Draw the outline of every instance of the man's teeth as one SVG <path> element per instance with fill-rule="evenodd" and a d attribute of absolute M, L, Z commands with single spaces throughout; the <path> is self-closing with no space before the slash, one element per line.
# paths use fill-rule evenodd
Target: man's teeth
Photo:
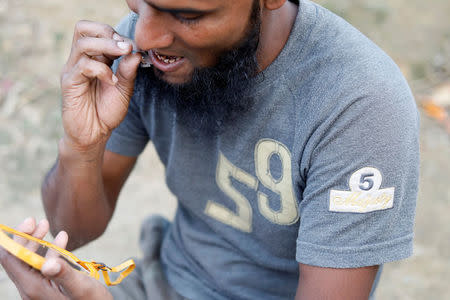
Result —
<path fill-rule="evenodd" d="M 155 52 L 156 57 L 161 61 L 162 61 L 167 64 L 176 62 L 177 61 L 181 59 L 183 57 L 171 56 L 162 55 L 160 54 Z"/>

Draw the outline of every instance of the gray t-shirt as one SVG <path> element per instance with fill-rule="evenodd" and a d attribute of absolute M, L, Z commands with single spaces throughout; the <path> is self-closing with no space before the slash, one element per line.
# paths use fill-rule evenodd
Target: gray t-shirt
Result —
<path fill-rule="evenodd" d="M 349 268 L 377 265 L 411 256 L 412 250 L 413 226 L 418 180 L 419 151 L 418 144 L 418 113 L 410 89 L 398 68 L 387 55 L 357 30 L 340 18 L 313 2 L 300 0 L 299 11 L 288 42 L 274 62 L 254 79 L 251 92 L 256 100 L 252 109 L 244 114 L 227 130 L 216 137 L 202 138 L 193 136 L 187 128 L 177 122 L 175 113 L 168 108 L 157 90 L 145 90 L 138 83 L 126 118 L 113 133 L 107 145 L 108 150 L 128 156 L 138 156 L 148 141 L 152 141 L 166 169 L 166 183 L 179 202 L 175 219 L 161 249 L 161 261 L 169 283 L 183 296 L 194 299 L 293 299 L 298 282 L 298 263 L 324 267 Z M 132 14 L 119 25 L 118 32 L 133 38 L 137 16 Z"/>

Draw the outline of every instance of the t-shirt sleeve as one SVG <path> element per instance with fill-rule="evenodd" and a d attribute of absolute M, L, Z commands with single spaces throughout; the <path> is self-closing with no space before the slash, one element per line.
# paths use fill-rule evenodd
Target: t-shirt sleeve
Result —
<path fill-rule="evenodd" d="M 114 129 L 107 143 L 106 148 L 108 150 L 126 156 L 138 156 L 144 149 L 149 140 L 149 136 L 142 118 L 141 107 L 140 103 L 142 100 L 141 94 L 135 92 L 130 101 L 129 107 L 125 118 L 118 127 Z M 137 14 L 131 13 L 116 26 L 116 31 L 121 35 L 132 38 L 134 37 L 134 29 L 137 18 Z M 113 72 L 116 71 L 119 60 L 116 60 L 112 67 Z"/>
<path fill-rule="evenodd" d="M 406 258 L 412 254 L 413 226 L 417 193 L 419 160 L 418 127 L 418 112 L 413 98 L 405 82 L 403 88 L 379 86 L 378 95 L 367 93 L 340 110 L 331 112 L 324 122 L 318 126 L 315 146 L 311 147 L 308 170 L 305 174 L 305 184 L 299 207 L 301 216 L 296 247 L 296 260 L 301 263 L 316 266 L 336 268 L 351 268 L 375 265 Z"/>

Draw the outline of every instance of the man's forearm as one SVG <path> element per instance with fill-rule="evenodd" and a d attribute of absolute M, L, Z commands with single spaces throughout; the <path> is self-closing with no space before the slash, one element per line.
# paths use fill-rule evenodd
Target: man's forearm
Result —
<path fill-rule="evenodd" d="M 102 173 L 103 156 L 105 144 L 103 143 L 90 150 L 89 152 L 77 151 L 73 149 L 62 140 L 59 142 L 59 155 L 54 167 L 50 170 L 45 179 L 42 186 L 42 195 L 44 207 L 53 234 L 61 230 L 66 231 L 70 236 L 68 249 L 76 248 L 96 238 L 102 234 L 105 229 L 112 214 L 113 210 L 106 197 L 103 184 Z"/>
<path fill-rule="evenodd" d="M 369 298 L 370 292 L 379 267 L 377 266 L 367 266 L 369 267 L 339 269 L 335 268 L 325 268 L 299 264 L 299 269 L 300 277 L 295 300 L 326 300 L 330 299 L 337 300 L 361 300 Z"/>

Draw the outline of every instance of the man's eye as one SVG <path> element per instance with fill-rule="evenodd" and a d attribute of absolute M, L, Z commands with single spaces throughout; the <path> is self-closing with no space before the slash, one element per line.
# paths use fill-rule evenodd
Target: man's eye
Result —
<path fill-rule="evenodd" d="M 178 14 L 174 14 L 174 17 L 179 21 L 182 23 L 188 24 L 192 24 L 196 23 L 201 19 L 202 15 L 194 15 Z"/>

